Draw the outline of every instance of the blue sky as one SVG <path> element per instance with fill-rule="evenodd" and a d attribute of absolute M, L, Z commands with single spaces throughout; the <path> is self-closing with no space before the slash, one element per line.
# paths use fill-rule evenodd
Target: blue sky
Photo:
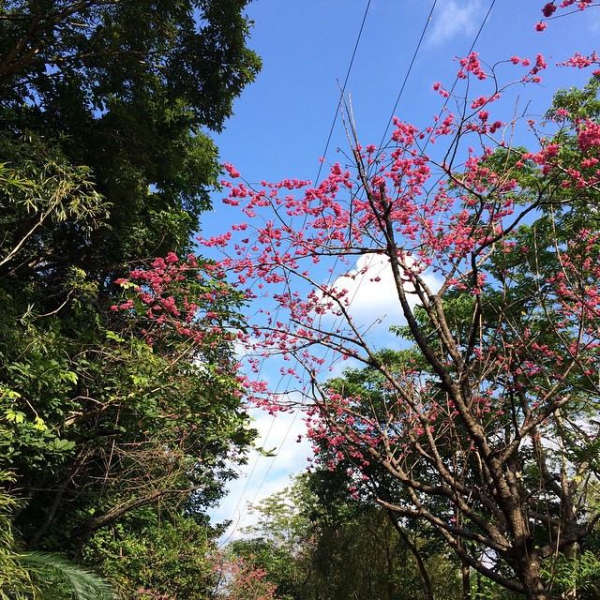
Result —
<path fill-rule="evenodd" d="M 263 59 L 263 69 L 255 83 L 248 87 L 235 105 L 235 113 L 217 140 L 222 160 L 234 164 L 248 182 L 288 178 L 315 179 L 323 153 L 368 0 L 254 0 L 247 12 L 255 22 L 249 44 Z M 417 58 L 395 114 L 418 125 L 428 124 L 443 102 L 431 87 L 436 80 L 451 86 L 458 68 L 454 58 L 466 55 L 492 3 L 494 7 L 474 49 L 488 65 L 513 55 L 533 57 L 541 51 L 551 65 L 563 60 L 578 50 L 586 55 L 598 47 L 600 39 L 600 11 L 593 9 L 551 22 L 544 33 L 535 32 L 535 24 L 540 18 L 543 1 L 531 0 L 438 0 Z M 372 0 L 345 93 L 352 105 L 359 136 L 363 144 L 379 143 L 385 131 L 416 46 L 433 4 L 433 0 Z M 249 464 L 214 514 L 215 521 L 234 520 L 235 534 L 254 519 L 246 510 L 247 502 L 255 502 L 286 485 L 290 474 L 305 468 L 309 447 L 295 442 L 302 429 L 302 420 L 294 415 L 272 416 L 257 413 L 257 425 L 267 449 L 278 448 L 274 459 L 251 456 Z M 546 75 L 540 86 L 514 87 L 505 111 L 525 108 L 533 115 L 542 115 L 556 89 L 585 82 L 585 75 L 570 68 Z M 235 220 L 235 209 L 221 206 L 218 193 L 214 196 L 215 211 L 204 218 L 203 234 L 207 236 L 225 231 L 227 223 Z M 347 144 L 342 122 L 338 119 L 326 157 L 328 162 L 343 161 Z"/>

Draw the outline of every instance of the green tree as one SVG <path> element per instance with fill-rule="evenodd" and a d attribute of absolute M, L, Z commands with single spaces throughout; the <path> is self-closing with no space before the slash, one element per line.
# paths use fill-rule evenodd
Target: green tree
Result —
<path fill-rule="evenodd" d="M 173 541 L 174 526 L 190 530 L 189 544 L 215 535 L 201 514 L 218 497 L 253 436 L 240 402 L 241 392 L 230 332 L 239 327 L 240 298 L 211 273 L 210 265 L 189 255 L 202 211 L 210 207 L 208 196 L 218 177 L 217 150 L 207 132 L 220 130 L 232 110 L 233 101 L 256 74 L 261 62 L 246 45 L 249 29 L 244 0 L 163 1 L 111 0 L 58 1 L 14 0 L 0 6 L 0 155 L 0 300 L 0 468 L 14 472 L 16 480 L 5 487 L 8 495 L 21 501 L 12 526 L 30 548 L 64 552 L 110 574 L 120 584 L 129 580 L 112 562 L 115 544 L 100 545 L 103 534 L 123 524 L 123 538 L 131 548 L 130 565 L 161 553 L 190 552 Z M 191 595 L 187 572 L 173 578 L 171 590 L 165 582 L 174 562 L 164 558 L 165 576 L 140 571 L 130 580 L 144 589 Z M 152 306 L 143 302 L 151 290 Z M 143 275 L 154 276 L 155 288 Z M 171 320 L 158 319 L 160 310 Z"/>
<path fill-rule="evenodd" d="M 383 598 L 391 600 L 443 598 L 459 598 L 460 576 L 458 567 L 441 544 L 434 545 L 425 532 L 408 530 L 391 520 L 386 512 L 367 500 L 354 500 L 348 490 L 348 478 L 344 471 L 318 471 L 295 478 L 292 486 L 264 500 L 255 509 L 259 516 L 258 523 L 245 532 L 248 536 L 230 544 L 230 552 L 265 572 L 267 579 L 277 586 L 276 597 L 284 599 L 307 600 L 330 600 Z M 424 586 L 422 569 L 427 573 L 428 586 Z"/>
<path fill-rule="evenodd" d="M 15 508 L 15 500 L 4 491 L 4 485 L 13 478 L 9 475 L 0 471 L 0 526 L 0 600 L 28 600 L 72 597 L 76 600 L 112 600 L 114 596 L 111 589 L 106 582 L 92 573 L 66 560 L 58 555 L 25 552 L 14 535 L 10 514 Z"/>
<path fill-rule="evenodd" d="M 90 169 L 96 189 L 112 206 L 107 224 L 87 240 L 83 231 L 68 224 L 53 232 L 53 245 L 37 259 L 38 271 L 43 261 L 45 271 L 67 269 L 75 264 L 96 277 L 121 266 L 123 262 L 189 248 L 191 234 L 198 230 L 200 212 L 209 206 L 208 188 L 215 184 L 218 171 L 216 149 L 203 129 L 219 130 L 232 109 L 233 100 L 254 77 L 261 63 L 246 46 L 249 25 L 243 12 L 246 0 L 160 1 L 85 0 L 81 2 L 16 0 L 3 3 L 0 9 L 0 119 L 5 125 L 3 137 L 3 160 L 20 165 L 19 157 L 37 147 L 43 168 L 45 156 L 59 152 L 69 166 Z"/>
<path fill-rule="evenodd" d="M 209 599 L 216 584 L 217 573 L 213 556 L 217 553 L 213 532 L 203 518 L 189 516 L 176 511 L 156 510 L 151 505 L 128 513 L 121 519 L 108 526 L 94 532 L 84 551 L 85 562 L 90 565 L 101 564 L 104 572 L 123 599 L 140 600 L 153 597 L 151 595 L 199 600 Z"/>

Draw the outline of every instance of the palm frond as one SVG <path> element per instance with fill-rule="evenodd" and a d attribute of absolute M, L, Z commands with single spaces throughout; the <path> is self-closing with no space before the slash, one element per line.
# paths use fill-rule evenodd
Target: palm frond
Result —
<path fill-rule="evenodd" d="M 41 576 L 54 574 L 60 581 L 67 584 L 75 600 L 115 600 L 116 596 L 107 581 L 97 575 L 57 554 L 34 552 L 17 555 L 21 561 Z M 42 582 L 46 585 L 52 585 L 51 577 Z"/>

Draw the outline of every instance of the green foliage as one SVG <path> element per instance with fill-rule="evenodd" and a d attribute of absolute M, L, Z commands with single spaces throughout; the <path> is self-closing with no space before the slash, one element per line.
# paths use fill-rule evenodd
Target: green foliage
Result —
<path fill-rule="evenodd" d="M 565 559 L 565 557 L 560 557 L 551 571 L 545 573 L 546 577 L 554 582 L 555 588 L 557 592 L 561 592 L 565 595 L 576 593 L 579 600 L 593 600 L 599 597 L 600 593 L 600 558 L 597 551 L 586 550 L 572 559 Z"/>
<path fill-rule="evenodd" d="M 15 499 L 5 491 L 5 485 L 15 479 L 5 472 L 0 470 L 0 600 L 20 600 L 29 597 L 37 591 L 31 577 L 31 574 L 21 560 L 19 560 L 17 541 L 15 539 L 11 519 L 11 513 L 16 505 Z"/>
<path fill-rule="evenodd" d="M 14 535 L 10 513 L 16 506 L 16 500 L 10 495 L 0 488 L 0 600 L 34 600 L 38 598 L 62 600 L 68 597 L 74 600 L 112 600 L 114 596 L 111 588 L 105 580 L 58 555 L 35 552 L 24 552 Z M 15 479 L 9 475 L 0 471 L 0 485 L 4 486 Z"/>
<path fill-rule="evenodd" d="M 216 576 L 212 556 L 216 550 L 212 532 L 207 524 L 174 512 L 164 513 L 151 506 L 131 512 L 113 526 L 96 531 L 86 546 L 84 560 L 91 565 L 101 562 L 103 571 L 119 592 L 119 598 L 135 600 L 145 596 L 137 590 L 146 590 L 146 594 L 154 594 L 193 600 L 205 600 L 215 585 Z"/>
<path fill-rule="evenodd" d="M 292 486 L 266 499 L 253 509 L 259 516 L 257 524 L 244 532 L 248 536 L 230 543 L 228 550 L 233 556 L 240 557 L 257 568 L 265 571 L 267 579 L 277 586 L 275 596 L 287 600 L 344 600 L 348 598 L 367 600 L 374 598 L 402 600 L 427 598 L 414 554 L 406 543 L 408 539 L 425 563 L 434 597 L 446 600 L 459 597 L 460 583 L 458 566 L 448 557 L 445 549 L 431 544 L 423 533 L 406 531 L 405 538 L 401 537 L 384 511 L 367 503 L 350 499 L 345 478 L 327 470 L 296 477 Z"/>
<path fill-rule="evenodd" d="M 51 600 L 61 600 L 69 596 L 74 600 L 113 600 L 115 597 L 111 588 L 103 579 L 77 565 L 55 554 L 33 552 L 31 553 L 17 555 L 18 560 L 25 565 L 38 585 L 44 599 Z"/>
<path fill-rule="evenodd" d="M 199 309 L 187 322 L 154 323 L 143 306 L 127 311 L 112 308 L 137 295 L 135 285 L 121 287 L 114 282 L 135 268 L 149 271 L 154 257 L 191 251 L 202 212 L 210 207 L 208 195 L 218 178 L 217 150 L 206 130 L 220 131 L 238 94 L 256 75 L 261 62 L 246 44 L 250 25 L 244 13 L 246 0 L 93 0 L 82 2 L 11 0 L 0 5 L 0 157 L 0 302 L 0 470 L 14 472 L 14 481 L 4 482 L 5 498 L 18 503 L 19 511 L 1 514 L 7 533 L 0 541 L 0 572 L 33 587 L 30 574 L 42 566 L 63 590 L 54 597 L 69 597 L 68 585 L 85 599 L 91 578 L 54 554 L 80 558 L 118 582 L 120 594 L 134 598 L 138 588 L 201 599 L 212 584 L 206 557 L 214 534 L 202 515 L 207 506 L 215 502 L 254 435 L 243 412 L 229 328 L 239 327 L 240 300 L 222 283 L 197 270 L 187 272 L 170 295 Z M 183 328 L 206 332 L 202 339 L 182 335 Z M 200 314 L 210 310 L 219 318 L 213 324 Z M 16 553 L 11 531 L 24 540 Z M 25 554 L 24 546 L 52 554 Z M 121 543 L 128 555 L 119 561 Z"/>
<path fill-rule="evenodd" d="M 65 159 L 73 165 L 85 165 L 93 174 L 97 190 L 111 203 L 110 226 L 95 236 L 93 245 L 86 248 L 78 231 L 74 239 L 65 237 L 60 241 L 70 248 L 77 242 L 83 263 L 95 270 L 140 256 L 159 255 L 186 245 L 197 228 L 200 211 L 208 207 L 207 186 L 217 183 L 217 150 L 202 128 L 219 130 L 232 109 L 232 102 L 259 69 L 260 61 L 245 45 L 249 29 L 243 10 L 246 3 L 235 0 L 172 1 L 96 1 L 67 5 L 59 1 L 46 2 L 42 9 L 32 0 L 15 0 L 1 4 L 0 30 L 0 118 L 10 124 L 11 144 L 23 139 L 19 146 L 23 151 L 36 146 L 28 141 L 37 139 L 42 149 L 53 147 L 47 140 L 56 140 Z M 2 156 L 19 165 L 14 152 Z"/>

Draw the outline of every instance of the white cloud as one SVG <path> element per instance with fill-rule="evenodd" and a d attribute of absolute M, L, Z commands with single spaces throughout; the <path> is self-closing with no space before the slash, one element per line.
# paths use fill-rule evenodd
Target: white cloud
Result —
<path fill-rule="evenodd" d="M 354 269 L 347 274 L 338 278 L 333 285 L 336 290 L 347 290 L 346 298 L 349 302 L 349 312 L 355 325 L 363 330 L 377 331 L 377 336 L 381 336 L 383 331 L 388 331 L 391 325 L 398 325 L 406 323 L 399 300 L 389 260 L 386 255 L 374 254 L 365 254 L 358 259 Z M 427 286 L 434 292 L 441 286 L 441 280 L 432 273 L 424 272 L 422 276 Z M 405 288 L 408 293 L 409 301 L 412 307 L 417 304 L 418 299 L 411 284 L 407 284 Z"/>
<path fill-rule="evenodd" d="M 467 0 L 463 1 L 453 0 L 444 0 L 439 6 L 432 16 L 432 25 L 428 39 L 430 45 L 439 45 L 449 40 L 458 35 L 470 35 L 474 34 L 481 23 L 484 13 L 481 0 Z"/>
<path fill-rule="evenodd" d="M 249 455 L 248 464 L 241 468 L 239 478 L 228 485 L 228 494 L 210 514 L 214 523 L 232 520 L 232 525 L 221 539 L 223 543 L 240 537 L 244 528 L 257 522 L 258 516 L 248 511 L 249 504 L 255 505 L 265 498 L 289 486 L 291 476 L 302 471 L 307 465 L 307 459 L 312 456 L 312 447 L 305 437 L 306 426 L 301 412 L 280 413 L 274 416 L 255 408 L 251 413 L 254 420 L 253 426 L 259 431 L 258 447 L 273 453 L 273 457 L 264 456 L 253 450 Z M 398 338 L 388 333 L 389 325 L 405 323 L 397 295 L 392 273 L 387 257 L 376 254 L 360 256 L 352 270 L 335 281 L 334 287 L 340 290 L 346 289 L 350 300 L 349 311 L 356 325 L 374 332 L 373 341 L 379 347 L 392 347 Z M 337 361 L 328 376 L 335 376 L 350 366 L 358 366 L 352 361 Z M 441 282 L 435 275 L 425 272 L 423 276 L 426 283 L 433 291 L 439 289 Z M 331 327 L 335 316 L 327 315 L 322 323 L 323 328 Z M 413 307 L 417 302 L 417 295 L 411 294 L 410 300 Z M 289 396 L 289 400 L 299 402 L 299 398 Z M 298 436 L 302 436 L 302 441 L 297 443 Z M 411 287 L 408 283 L 406 289 L 410 292 Z"/>

